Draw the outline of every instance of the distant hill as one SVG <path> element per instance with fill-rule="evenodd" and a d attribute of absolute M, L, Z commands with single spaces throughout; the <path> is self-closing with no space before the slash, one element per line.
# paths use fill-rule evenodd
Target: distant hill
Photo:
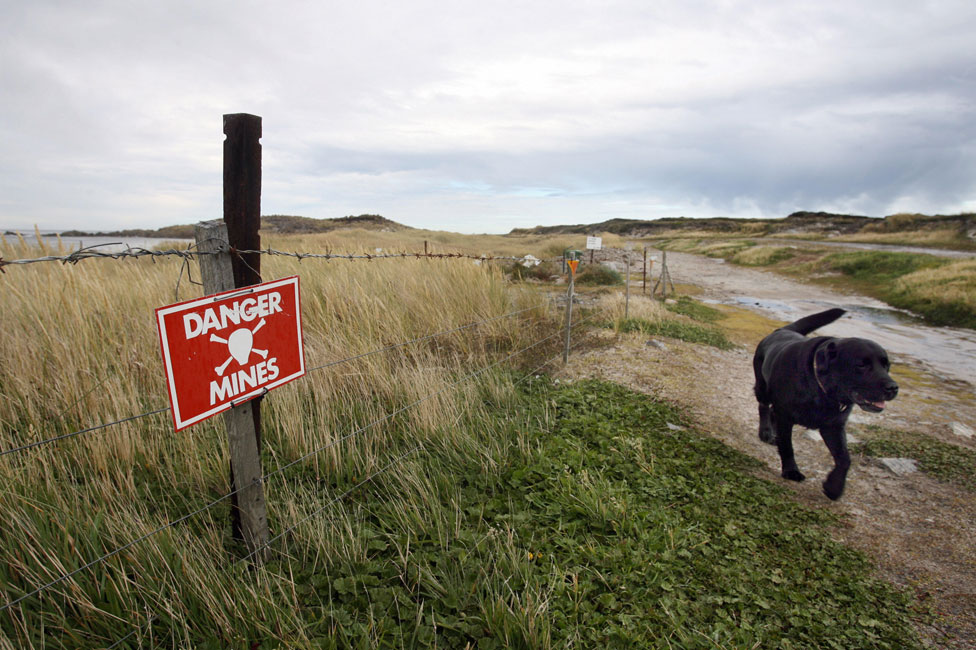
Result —
<path fill-rule="evenodd" d="M 365 214 L 357 216 L 349 216 L 332 219 L 318 219 L 299 216 L 277 215 L 262 216 L 262 230 L 275 233 L 290 234 L 321 233 L 344 228 L 358 228 L 385 231 L 394 231 L 409 230 L 413 228 L 388 219 L 379 215 Z"/>
<path fill-rule="evenodd" d="M 378 215 L 365 214 L 332 219 L 318 219 L 299 216 L 279 215 L 269 215 L 261 217 L 261 228 L 264 232 L 287 234 L 300 234 L 321 233 L 343 228 L 360 228 L 373 230 L 392 231 L 406 230 L 411 228 Z M 90 232 L 75 230 L 66 231 L 59 234 L 69 237 L 90 236 L 127 237 L 177 239 L 194 239 L 194 224 L 168 226 L 157 229 L 132 229 L 104 232 Z"/>
<path fill-rule="evenodd" d="M 741 219 L 721 217 L 709 218 L 694 218 L 682 217 L 653 220 L 613 219 L 597 223 L 560 226 L 544 226 L 511 230 L 510 235 L 538 235 L 611 233 L 626 237 L 650 237 L 696 231 L 748 236 L 817 234 L 823 236 L 847 235 L 863 232 L 895 232 L 937 229 L 956 229 L 971 238 L 976 230 L 976 214 L 943 215 L 899 214 L 878 218 L 863 216 L 801 211 L 780 219 Z"/>

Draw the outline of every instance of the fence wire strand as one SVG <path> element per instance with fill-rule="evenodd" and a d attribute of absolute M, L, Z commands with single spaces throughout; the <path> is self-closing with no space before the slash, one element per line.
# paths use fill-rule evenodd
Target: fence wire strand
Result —
<path fill-rule="evenodd" d="M 112 422 L 96 425 L 91 427 L 20 446 L 0 451 L 0 457 L 13 453 L 27 450 L 44 445 L 70 438 L 127 422 L 162 413 L 170 410 L 170 406 L 136 415 L 126 417 Z"/>
<path fill-rule="evenodd" d="M 315 371 L 395 349 L 414 343 L 423 341 L 442 336 L 517 315 L 547 306 L 545 302 L 530 307 L 518 310 L 499 316 L 471 323 L 447 330 L 427 335 L 335 361 L 309 368 L 308 372 Z M 131 416 L 111 422 L 102 424 L 12 448 L 0 451 L 0 457 L 17 452 L 24 451 L 87 433 L 171 410 L 170 406 L 137 415 Z M 72 408 L 77 402 L 66 409 L 65 413 Z"/>
<path fill-rule="evenodd" d="M 487 254 L 477 255 L 457 252 L 451 253 L 409 252 L 405 251 L 392 253 L 356 254 L 298 252 L 284 251 L 269 247 L 265 249 L 238 249 L 231 247 L 227 250 L 204 251 L 185 249 L 152 250 L 139 247 L 128 247 L 124 250 L 112 251 L 94 250 L 99 247 L 118 245 L 122 242 L 115 242 L 82 248 L 65 255 L 49 255 L 33 258 L 24 258 L 7 260 L 0 256 L 0 272 L 5 272 L 5 267 L 50 262 L 62 263 L 62 265 L 75 264 L 88 259 L 111 259 L 115 260 L 146 257 L 157 258 L 175 256 L 187 261 L 200 256 L 229 253 L 238 258 L 246 254 L 290 257 L 301 261 L 307 259 L 344 260 L 421 259 L 465 259 L 483 262 L 502 261 L 525 261 L 526 257 Z M 563 258 L 548 258 L 537 261 L 558 261 Z"/>

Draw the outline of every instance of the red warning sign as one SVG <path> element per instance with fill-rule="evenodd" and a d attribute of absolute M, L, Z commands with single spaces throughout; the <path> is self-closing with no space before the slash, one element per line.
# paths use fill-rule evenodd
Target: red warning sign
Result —
<path fill-rule="evenodd" d="M 284 279 L 229 291 L 156 309 L 156 316 L 174 423 L 178 431 L 251 399 L 305 374 L 301 321 L 299 281 L 297 275 Z"/>
<path fill-rule="evenodd" d="M 576 270 L 579 263 L 579 260 L 568 260 L 566 263 L 570 268 L 573 275 L 575 275 Z"/>

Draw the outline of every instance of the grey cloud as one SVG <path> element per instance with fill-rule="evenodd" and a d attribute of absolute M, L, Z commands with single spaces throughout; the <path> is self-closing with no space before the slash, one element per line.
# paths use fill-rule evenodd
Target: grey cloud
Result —
<path fill-rule="evenodd" d="M 86 3 L 0 3 L 0 77 L 5 99 L 0 105 L 0 226 L 72 227 L 95 218 L 103 228 L 135 217 L 155 226 L 210 217 L 219 205 L 221 113 L 247 111 L 264 116 L 265 211 L 325 216 L 394 209 L 402 220 L 454 224 L 458 213 L 501 229 L 548 220 L 667 215 L 678 209 L 693 217 L 755 209 L 775 217 L 794 210 L 846 204 L 879 216 L 907 196 L 931 213 L 976 205 L 976 8 L 966 1 L 931 4 L 874 2 L 829 6 L 825 3 L 615 2 L 612 7 L 573 2 L 448 3 L 330 3 L 152 3 L 95 1 Z"/>

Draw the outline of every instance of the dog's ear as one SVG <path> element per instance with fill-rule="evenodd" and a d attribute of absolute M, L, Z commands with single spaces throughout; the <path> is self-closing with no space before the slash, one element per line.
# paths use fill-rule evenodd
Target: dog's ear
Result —
<path fill-rule="evenodd" d="M 832 340 L 825 345 L 821 346 L 816 350 L 815 357 L 817 367 L 821 370 L 826 370 L 830 368 L 833 363 L 837 359 L 839 355 L 836 342 Z"/>

